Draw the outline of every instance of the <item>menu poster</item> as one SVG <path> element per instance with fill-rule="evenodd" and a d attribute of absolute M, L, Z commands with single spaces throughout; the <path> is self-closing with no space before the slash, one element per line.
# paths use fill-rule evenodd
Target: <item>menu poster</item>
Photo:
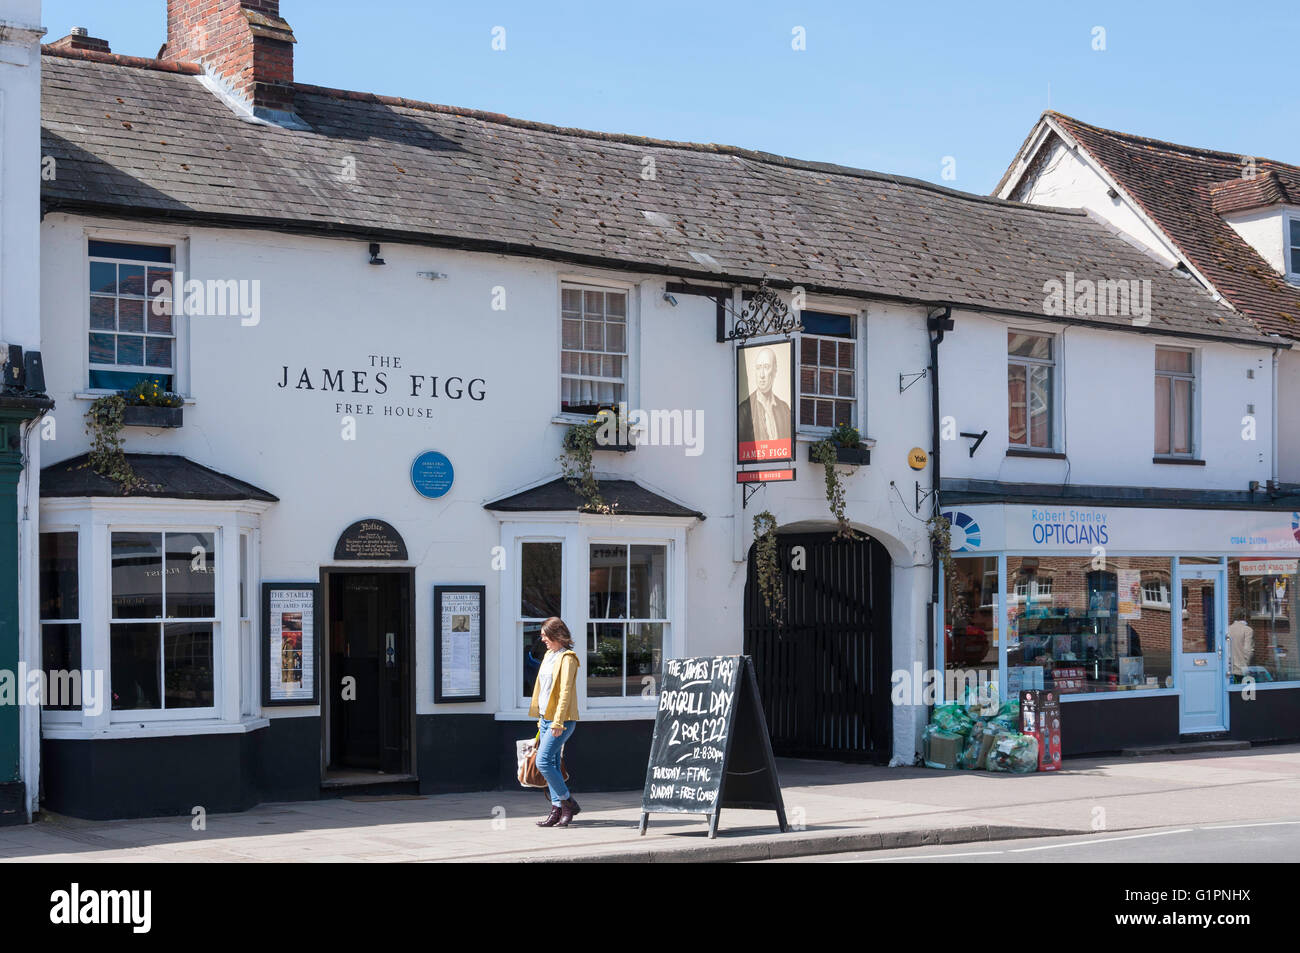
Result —
<path fill-rule="evenodd" d="M 262 635 L 265 646 L 263 670 L 263 705 L 272 706 L 319 704 L 317 655 L 320 587 L 318 583 L 262 583 Z"/>
<path fill-rule="evenodd" d="M 434 703 L 485 701 L 484 610 L 485 586 L 466 585 L 462 586 L 434 586 L 434 607 L 436 676 L 434 688 Z"/>
<path fill-rule="evenodd" d="M 1118 618 L 1136 620 L 1141 618 L 1141 571 L 1137 569 L 1119 569 L 1117 573 L 1118 579 Z"/>

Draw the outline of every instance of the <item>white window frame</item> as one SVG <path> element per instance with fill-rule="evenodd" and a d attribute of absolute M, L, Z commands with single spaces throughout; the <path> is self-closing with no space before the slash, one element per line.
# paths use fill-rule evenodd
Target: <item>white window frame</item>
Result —
<path fill-rule="evenodd" d="M 554 410 L 554 420 L 567 423 L 585 422 L 590 418 L 587 414 L 563 410 L 563 355 L 565 351 L 563 339 L 563 293 L 566 288 L 595 291 L 623 293 L 627 298 L 624 360 L 625 364 L 624 393 L 629 410 L 637 408 L 639 399 L 639 372 L 640 284 L 630 281 L 584 274 L 561 274 L 557 276 L 555 302 L 556 364 Z"/>
<path fill-rule="evenodd" d="M 90 227 L 83 230 L 81 246 L 80 286 L 81 306 L 81 392 L 91 396 L 101 396 L 119 392 L 112 388 L 90 388 L 91 369 L 89 336 L 92 331 L 90 321 L 90 241 L 99 241 L 172 247 L 173 251 L 173 275 L 190 274 L 189 233 L 173 228 L 161 227 L 147 231 L 99 227 Z M 172 391 L 183 396 L 190 397 L 190 334 L 189 319 L 183 312 L 183 290 L 173 282 L 173 348 Z M 96 365 L 97 369 L 114 370 L 105 365 Z M 138 372 L 146 374 L 151 372 L 147 368 Z"/>
<path fill-rule="evenodd" d="M 587 652 L 590 625 L 604 623 L 628 624 L 633 623 L 657 623 L 663 625 L 664 635 L 661 650 L 661 658 L 669 658 L 666 648 L 672 644 L 673 628 L 672 609 L 675 584 L 673 579 L 672 566 L 674 556 L 672 540 L 667 538 L 609 538 L 590 536 L 586 547 L 587 579 L 591 576 L 590 555 L 592 546 L 616 546 L 628 548 L 628 568 L 630 573 L 630 547 L 635 546 L 652 546 L 664 549 L 665 559 L 665 606 L 669 611 L 668 617 L 656 619 L 633 619 L 630 615 L 625 619 L 591 618 L 590 613 L 590 582 L 588 582 L 588 618 L 582 634 L 585 649 L 582 655 L 585 673 L 591 673 Z M 596 708 L 610 707 L 632 703 L 641 704 L 645 701 L 638 692 L 635 696 L 601 696 L 591 704 Z M 626 665 L 627 642 L 624 636 L 624 664 Z M 657 700 L 657 686 L 653 697 Z"/>
<path fill-rule="evenodd" d="M 225 544 L 250 531 L 252 582 L 257 591 L 258 559 L 256 549 L 261 515 L 271 504 L 258 501 L 180 501 L 155 498 L 48 498 L 41 502 L 41 523 L 48 531 L 76 531 L 79 535 L 79 587 L 82 624 L 82 667 L 88 671 L 102 671 L 105 696 L 101 712 L 52 712 L 41 722 L 44 737 L 75 739 L 179 735 L 251 730 L 267 723 L 261 716 L 259 693 L 256 714 L 246 718 L 241 714 L 241 687 L 248 684 L 240 635 L 238 573 L 239 546 Z M 210 709 L 111 710 L 111 535 L 115 532 L 188 532 L 212 532 L 214 536 L 218 622 L 214 624 L 214 705 Z M 257 625 L 250 620 L 250 637 L 257 638 Z M 260 614 L 259 601 L 248 608 Z"/>
<path fill-rule="evenodd" d="M 87 603 L 84 582 L 89 560 L 85 548 L 85 541 L 78 525 L 73 523 L 48 522 L 42 517 L 38 538 L 37 581 L 37 603 L 39 608 L 39 537 L 49 534 L 75 534 L 77 539 L 78 577 L 78 599 L 77 616 L 75 620 L 48 620 L 38 612 L 39 637 L 37 641 L 38 665 L 43 669 L 44 626 L 49 622 L 68 624 L 75 621 L 80 627 L 82 642 L 82 672 L 91 671 L 84 655 L 87 626 L 84 615 Z M 84 716 L 81 710 L 56 710 L 46 709 L 42 706 L 40 713 L 41 724 L 79 724 Z M 107 676 L 104 687 L 107 692 Z M 110 704 L 106 698 L 105 705 Z"/>
<path fill-rule="evenodd" d="M 854 347 L 854 395 L 851 400 L 852 406 L 852 424 L 866 440 L 864 395 L 866 386 L 865 373 L 865 313 L 863 309 L 823 303 L 809 300 L 803 310 L 848 317 L 851 323 L 851 334 L 847 337 L 801 333 L 794 335 L 794 405 L 795 433 L 820 439 L 831 433 L 834 427 L 806 425 L 801 422 L 801 406 L 803 394 L 801 377 L 802 357 L 802 341 L 806 338 L 839 342 L 851 342 Z"/>
<path fill-rule="evenodd" d="M 1300 264 L 1295 253 L 1300 247 L 1292 242 L 1292 222 L 1300 227 L 1300 211 L 1288 210 L 1283 216 L 1283 245 L 1286 271 L 1288 280 L 1294 282 L 1300 282 Z"/>
<path fill-rule="evenodd" d="M 499 592 L 499 720 L 526 719 L 531 699 L 521 697 L 522 663 L 518 632 L 522 542 L 563 542 L 561 616 L 569 627 L 581 664 L 578 681 L 578 703 L 582 720 L 654 719 L 658 697 L 596 698 L 589 705 L 586 680 L 589 597 L 590 545 L 602 543 L 667 545 L 667 602 L 670 612 L 662 659 L 683 657 L 688 644 L 686 605 L 686 531 L 696 520 L 692 517 L 618 517 L 565 512 L 561 513 L 499 513 L 503 551 L 512 555 Z"/>
<path fill-rule="evenodd" d="M 1155 382 L 1165 377 L 1168 381 L 1185 380 L 1190 382 L 1188 431 L 1190 446 L 1189 451 L 1160 453 L 1153 448 L 1153 456 L 1164 459 L 1196 459 L 1200 446 L 1198 430 L 1200 421 L 1199 404 L 1200 397 L 1199 374 L 1200 366 L 1198 350 L 1190 347 L 1156 345 L 1152 353 L 1152 363 Z M 1187 373 L 1181 372 L 1162 371 L 1156 368 L 1158 353 L 1161 350 L 1188 354 L 1190 358 L 1191 371 Z M 1170 447 L 1173 448 L 1173 401 L 1172 384 L 1170 384 L 1170 410 L 1169 429 Z M 1153 415 L 1156 408 L 1153 402 Z"/>
<path fill-rule="evenodd" d="M 1005 382 L 1009 391 L 1010 374 L 1013 366 L 1025 367 L 1026 383 L 1025 412 L 1026 422 L 1025 443 L 1014 443 L 1011 438 L 1009 419 L 1011 410 L 1009 393 L 1006 407 L 1008 412 L 1007 447 L 1012 450 L 1046 454 L 1059 452 L 1062 445 L 1060 420 L 1061 394 L 1061 380 L 1063 375 L 1062 346 L 1063 335 L 1054 331 L 1008 326 L 1003 344 L 1006 361 Z M 1031 367 L 1046 367 L 1050 369 L 1050 385 L 1048 389 L 1050 404 L 1048 411 L 1049 440 L 1047 446 L 1035 446 L 1029 442 L 1031 426 L 1029 372 Z M 1010 342 L 1009 337 L 1012 333 L 1046 338 L 1051 342 L 1051 360 L 1014 356 L 1010 352 Z"/>
<path fill-rule="evenodd" d="M 1168 611 L 1172 608 L 1171 598 L 1172 582 L 1167 576 L 1161 574 L 1159 570 L 1147 570 L 1141 580 L 1142 607 Z M 1156 592 L 1164 595 L 1163 600 L 1149 598 L 1148 585 L 1154 579 Z"/>

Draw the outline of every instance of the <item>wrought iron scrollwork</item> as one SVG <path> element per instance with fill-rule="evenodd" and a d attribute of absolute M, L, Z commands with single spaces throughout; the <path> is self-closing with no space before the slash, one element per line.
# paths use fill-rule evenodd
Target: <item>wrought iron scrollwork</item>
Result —
<path fill-rule="evenodd" d="M 780 334 L 786 336 L 804 330 L 797 312 L 792 312 L 776 292 L 769 288 L 765 280 L 737 315 L 733 310 L 734 324 L 726 339 L 744 341 L 755 337 Z"/>

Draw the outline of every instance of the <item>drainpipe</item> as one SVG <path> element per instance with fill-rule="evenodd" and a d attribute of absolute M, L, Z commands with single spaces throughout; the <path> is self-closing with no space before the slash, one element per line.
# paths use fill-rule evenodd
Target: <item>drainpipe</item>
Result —
<path fill-rule="evenodd" d="M 930 367 L 932 426 L 931 430 L 932 504 L 934 513 L 940 512 L 939 490 L 941 477 L 940 400 L 938 351 L 946 332 L 954 328 L 951 306 L 944 306 L 927 316 L 927 329 L 930 333 Z M 938 632 L 936 614 L 939 603 L 939 578 L 940 560 L 937 547 L 932 540 L 931 545 L 931 601 L 928 616 L 927 671 L 933 671 L 935 666 L 935 647 Z"/>
<path fill-rule="evenodd" d="M 1279 389 L 1279 352 L 1276 348 L 1272 351 L 1271 372 L 1271 461 L 1271 478 L 1275 483 L 1280 480 L 1279 441 L 1280 408 L 1278 403 Z"/>

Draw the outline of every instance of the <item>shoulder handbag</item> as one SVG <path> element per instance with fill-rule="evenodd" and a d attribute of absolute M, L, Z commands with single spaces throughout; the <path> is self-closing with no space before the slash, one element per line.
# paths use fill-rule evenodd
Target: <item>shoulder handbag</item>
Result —
<path fill-rule="evenodd" d="M 536 766 L 536 760 L 539 747 L 540 735 L 540 730 L 533 739 L 524 739 L 516 742 L 517 750 L 517 778 L 520 784 L 525 787 L 540 788 L 548 788 L 548 783 Z M 561 769 L 564 780 L 568 781 L 570 776 L 561 754 Z"/>

